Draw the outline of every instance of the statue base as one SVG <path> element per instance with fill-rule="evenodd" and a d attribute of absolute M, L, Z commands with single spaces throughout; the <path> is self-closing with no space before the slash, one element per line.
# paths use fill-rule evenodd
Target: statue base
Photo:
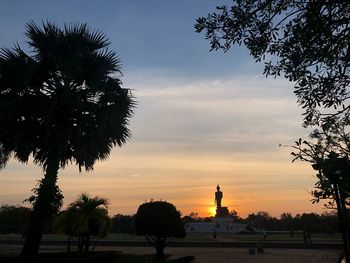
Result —
<path fill-rule="evenodd" d="M 215 217 L 230 217 L 229 211 L 227 207 L 217 207 L 216 209 L 216 213 Z"/>

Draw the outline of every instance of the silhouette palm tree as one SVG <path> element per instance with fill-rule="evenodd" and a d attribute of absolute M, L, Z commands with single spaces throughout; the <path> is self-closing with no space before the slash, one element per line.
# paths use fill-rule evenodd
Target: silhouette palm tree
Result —
<path fill-rule="evenodd" d="M 108 215 L 108 200 L 103 198 L 97 197 L 92 198 L 87 194 L 83 193 L 74 202 L 70 204 L 68 208 L 60 214 L 55 222 L 55 227 L 59 232 L 63 232 L 69 236 L 67 250 L 70 251 L 70 241 L 73 236 L 78 237 L 78 246 L 80 253 L 86 253 L 94 249 L 97 239 L 106 236 L 108 228 L 110 224 L 110 219 Z"/>
<path fill-rule="evenodd" d="M 113 146 L 121 146 L 129 139 L 128 121 L 133 113 L 134 102 L 129 90 L 122 88 L 120 64 L 115 52 L 108 50 L 109 41 L 102 32 L 90 30 L 86 24 L 69 24 L 61 28 L 49 22 L 43 23 L 41 27 L 30 21 L 26 26 L 26 34 L 31 51 L 28 56 L 17 44 L 13 49 L 1 49 L 0 54 L 0 166 L 4 167 L 11 156 L 26 164 L 32 155 L 33 162 L 43 167 L 44 177 L 38 188 L 25 243 L 21 255 L 29 256 L 38 253 L 45 220 L 53 214 L 51 207 L 57 200 L 57 189 L 56 185 L 58 170 L 71 163 L 77 164 L 80 169 L 92 170 L 96 160 L 104 160 L 108 157 Z"/>

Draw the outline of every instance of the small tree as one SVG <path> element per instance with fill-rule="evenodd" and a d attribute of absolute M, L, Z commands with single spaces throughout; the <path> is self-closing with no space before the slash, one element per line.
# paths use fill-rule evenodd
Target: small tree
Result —
<path fill-rule="evenodd" d="M 165 201 L 151 201 L 143 204 L 139 206 L 138 210 L 135 217 L 135 229 L 137 235 L 144 235 L 151 245 L 156 248 L 156 257 L 159 261 L 165 257 L 164 253 L 164 249 L 168 242 L 170 238 L 178 238 L 185 237 L 186 234 L 183 222 L 182 222 L 180 213 L 173 204 Z"/>
<path fill-rule="evenodd" d="M 70 252 L 70 242 L 72 237 L 77 237 L 78 241 L 78 249 L 80 253 L 88 253 L 94 249 L 98 238 L 106 237 L 108 227 L 110 226 L 110 219 L 108 215 L 108 200 L 103 198 L 96 197 L 90 198 L 87 194 L 83 193 L 79 197 L 78 199 L 69 205 L 68 209 L 60 213 L 55 223 L 55 227 L 57 231 L 65 233 L 69 237 L 68 242 L 67 251 Z"/>

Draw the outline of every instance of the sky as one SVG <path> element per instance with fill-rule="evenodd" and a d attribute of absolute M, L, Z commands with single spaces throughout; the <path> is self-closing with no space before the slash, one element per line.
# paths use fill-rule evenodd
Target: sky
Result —
<path fill-rule="evenodd" d="M 59 172 L 58 184 L 64 196 L 64 208 L 83 192 L 110 199 L 110 215 L 135 213 L 139 205 L 152 199 L 170 201 L 184 215 L 194 212 L 202 216 L 213 216 L 216 185 L 220 185 L 223 195 L 222 205 L 237 211 L 239 216 L 244 217 L 251 213 L 266 211 L 278 218 L 283 211 L 295 214 L 307 212 L 325 212 L 322 204 L 311 204 L 311 192 L 316 181 L 313 171 L 307 163 L 292 162 L 291 147 L 279 147 L 279 144 L 290 145 L 300 137 L 307 138 L 308 132 L 302 126 L 302 110 L 298 105 L 293 94 L 293 84 L 283 79 L 265 78 L 262 73 L 263 65 L 254 62 L 245 47 L 236 47 L 225 53 L 221 51 L 210 51 L 210 46 L 204 35 L 195 32 L 194 25 L 197 17 L 204 16 L 215 10 L 215 6 L 231 2 L 227 0 L 112 0 L 108 1 L 74 0 L 48 1 L 44 0 L 28 1 L 0 1 L 0 47 L 11 47 L 17 43 L 26 50 L 27 46 L 24 31 L 25 24 L 31 20 L 39 24 L 43 21 L 51 21 L 61 26 L 65 23 L 86 23 L 92 28 L 104 32 L 111 41 L 110 49 L 116 51 L 122 63 L 123 86 L 132 90 L 137 102 L 134 116 L 130 121 L 131 139 L 121 148 L 114 148 L 108 160 L 96 164 L 93 172 L 79 172 L 78 167 L 72 165 Z M 0 171 L 0 204 L 27 205 L 22 201 L 31 195 L 31 190 L 43 175 L 42 169 L 29 162 L 24 165 L 12 159 L 7 166 Z"/>

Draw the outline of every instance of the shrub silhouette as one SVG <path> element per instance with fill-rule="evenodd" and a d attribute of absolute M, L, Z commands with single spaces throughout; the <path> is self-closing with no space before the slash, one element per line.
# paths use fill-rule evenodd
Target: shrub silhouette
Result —
<path fill-rule="evenodd" d="M 172 237 L 176 238 L 185 237 L 186 234 L 180 213 L 173 204 L 165 201 L 151 201 L 140 205 L 136 214 L 135 219 L 135 230 L 137 235 L 144 235 L 151 245 L 156 248 L 156 258 L 159 260 L 164 259 L 164 249 L 167 244 Z"/>

